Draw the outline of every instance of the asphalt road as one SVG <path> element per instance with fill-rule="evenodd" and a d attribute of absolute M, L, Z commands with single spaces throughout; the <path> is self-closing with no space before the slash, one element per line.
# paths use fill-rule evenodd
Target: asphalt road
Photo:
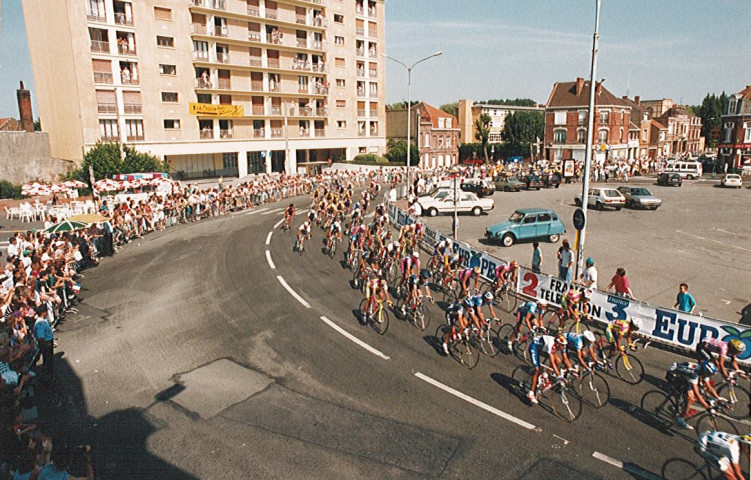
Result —
<path fill-rule="evenodd" d="M 687 283 L 697 302 L 697 311 L 714 318 L 736 321 L 740 318 L 739 312 L 751 302 L 751 226 L 748 208 L 751 204 L 751 189 L 722 189 L 713 181 L 685 181 L 681 188 L 652 185 L 653 179 L 638 178 L 630 183 L 646 187 L 664 202 L 656 211 L 626 209 L 601 211 L 589 210 L 585 254 L 594 258 L 599 276 L 599 288 L 605 288 L 618 267 L 625 268 L 637 300 L 672 308 L 681 282 Z M 563 221 L 572 245 L 575 231 L 573 226 L 574 196 L 581 193 L 581 184 L 564 185 L 557 189 L 543 189 L 539 191 L 497 192 L 493 195 L 496 207 L 490 214 L 479 217 L 461 216 L 459 239 L 499 257 L 517 260 L 523 265 L 531 265 L 532 241 L 516 244 L 509 248 L 488 244 L 484 237 L 486 226 L 506 220 L 517 208 L 537 207 L 554 209 Z M 557 275 L 556 251 L 560 245 L 541 240 L 543 256 L 542 271 Z M 452 216 L 441 216 L 433 218 L 424 217 L 425 222 L 447 233 L 451 231 Z M 592 185 L 617 187 L 626 183 L 611 182 Z"/>
<path fill-rule="evenodd" d="M 357 322 L 354 314 L 362 295 L 348 286 L 349 272 L 313 247 L 322 237 L 319 229 L 304 256 L 291 253 L 293 235 L 273 228 L 281 218 L 281 204 L 271 206 L 156 233 L 130 245 L 86 275 L 80 310 L 59 328 L 58 384 L 52 408 L 60 437 L 94 444 L 96 478 L 249 478 L 310 479 L 437 478 L 598 479 L 649 478 L 670 456 L 692 457 L 693 434 L 654 423 L 638 407 L 641 396 L 661 383 L 666 366 L 677 357 L 651 348 L 639 353 L 648 374 L 643 383 L 632 387 L 610 376 L 612 404 L 598 410 L 586 407 L 579 421 L 567 425 L 540 406 L 530 407 L 515 394 L 509 380 L 519 361 L 510 357 L 483 358 L 472 372 L 439 353 L 432 335 L 441 320 L 438 306 L 431 306 L 433 321 L 425 333 L 394 318 L 384 337 Z M 307 199 L 298 200 L 298 207 L 307 207 Z M 531 199 L 535 192 L 517 196 Z"/>

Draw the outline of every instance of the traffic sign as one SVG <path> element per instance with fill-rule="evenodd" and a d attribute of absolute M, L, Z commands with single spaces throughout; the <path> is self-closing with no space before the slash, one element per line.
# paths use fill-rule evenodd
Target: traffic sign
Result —
<path fill-rule="evenodd" d="M 586 220 L 584 212 L 581 208 L 577 208 L 573 216 L 573 220 L 574 226 L 576 230 L 581 230 L 585 228 Z"/>

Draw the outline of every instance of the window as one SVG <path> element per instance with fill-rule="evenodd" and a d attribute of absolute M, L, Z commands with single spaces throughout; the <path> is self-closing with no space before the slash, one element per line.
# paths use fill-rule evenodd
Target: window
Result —
<path fill-rule="evenodd" d="M 347 124 L 347 122 L 342 120 L 338 120 L 337 123 L 337 128 L 344 129 L 342 128 L 346 128 Z"/>
<path fill-rule="evenodd" d="M 345 79 L 341 79 L 340 78 L 336 79 L 336 86 L 339 87 L 344 88 L 346 84 Z"/>
<path fill-rule="evenodd" d="M 445 128 L 445 118 L 440 117 L 439 119 L 438 117 L 438 128 Z"/>
<path fill-rule="evenodd" d="M 232 169 L 238 167 L 238 152 L 223 152 L 222 156 L 223 166 L 224 169 Z"/>
<path fill-rule="evenodd" d="M 624 130 L 621 126 L 619 133 L 620 133 L 620 142 L 622 143 L 626 143 L 626 140 L 624 134 Z"/>
<path fill-rule="evenodd" d="M 197 103 L 206 104 L 211 104 L 212 102 L 212 98 L 211 94 L 199 94 L 201 93 L 197 94 Z"/>
<path fill-rule="evenodd" d="M 157 36 L 157 45 L 161 47 L 167 47 L 174 48 L 174 38 L 172 37 L 161 36 Z"/>
<path fill-rule="evenodd" d="M 536 215 L 527 215 L 523 220 L 522 224 L 531 224 L 535 223 L 536 217 Z"/>
<path fill-rule="evenodd" d="M 446 118 L 445 120 L 446 124 L 446 128 L 452 128 L 452 118 Z"/>
<path fill-rule="evenodd" d="M 744 126 L 745 130 L 744 143 L 751 143 L 751 122 L 747 122 Z"/>
<path fill-rule="evenodd" d="M 643 142 L 647 142 L 648 138 L 648 130 L 646 129 L 642 131 L 642 137 L 641 141 Z"/>
<path fill-rule="evenodd" d="M 565 144 L 566 142 L 566 130 L 564 129 L 556 129 L 558 130 L 554 130 L 554 137 L 553 142 L 556 144 Z"/>
<path fill-rule="evenodd" d="M 180 127 L 180 120 L 178 119 L 166 119 L 163 121 L 164 127 L 164 129 L 179 129 Z"/>
<path fill-rule="evenodd" d="M 430 137 L 429 133 L 426 132 L 424 135 L 423 146 L 430 146 Z"/>
<path fill-rule="evenodd" d="M 344 22 L 344 17 L 343 15 L 335 14 L 334 17 L 334 22 L 336 23 L 343 24 Z"/>
<path fill-rule="evenodd" d="M 737 102 L 735 114 L 741 114 L 743 102 L 744 101 L 740 100 Z"/>
<path fill-rule="evenodd" d="M 336 57 L 335 60 L 335 66 L 338 67 L 345 67 L 346 63 L 344 58 L 338 57 Z"/>
<path fill-rule="evenodd" d="M 733 114 L 735 110 L 736 102 L 734 98 L 731 98 L 728 103 L 728 107 L 727 114 Z"/>
<path fill-rule="evenodd" d="M 346 106 L 346 101 L 344 100 L 336 100 L 336 107 L 339 108 L 345 108 Z"/>
<path fill-rule="evenodd" d="M 600 129 L 598 132 L 598 142 L 601 143 L 607 143 L 608 139 L 608 130 L 606 129 Z"/>
<path fill-rule="evenodd" d="M 248 173 L 254 174 L 261 173 L 265 173 L 265 152 L 247 152 Z"/>
<path fill-rule="evenodd" d="M 102 140 L 119 140 L 119 131 L 118 127 L 117 120 L 99 120 L 100 136 Z"/>
<path fill-rule="evenodd" d="M 609 124 L 609 120 L 610 112 L 609 110 L 602 110 L 599 112 L 600 116 L 600 124 L 605 124 L 605 125 Z"/>
<path fill-rule="evenodd" d="M 734 123 L 730 122 L 724 124 L 725 134 L 725 138 L 724 143 L 732 143 L 732 131 L 734 127 Z"/>
<path fill-rule="evenodd" d="M 578 114 L 578 125 L 585 125 L 587 121 L 587 112 L 585 111 L 579 111 Z"/>
<path fill-rule="evenodd" d="M 162 64 L 159 65 L 159 70 L 160 74 L 165 75 L 176 75 L 176 66 L 174 65 Z"/>
<path fill-rule="evenodd" d="M 554 112 L 554 125 L 565 125 L 566 123 L 566 112 L 564 111 L 562 112 Z"/>
<path fill-rule="evenodd" d="M 178 93 L 176 92 L 161 92 L 161 96 L 162 102 L 167 102 L 174 103 L 178 102 Z"/>
<path fill-rule="evenodd" d="M 156 19 L 161 20 L 172 20 L 172 10 L 168 8 L 162 7 L 156 7 L 155 5 L 154 10 L 154 15 Z"/>
<path fill-rule="evenodd" d="M 450 148 L 452 143 L 452 137 L 451 135 L 447 135 L 446 138 L 446 148 Z"/>
<path fill-rule="evenodd" d="M 209 57 L 209 47 L 208 42 L 204 41 L 199 41 L 193 40 L 193 56 L 195 60 L 203 60 L 208 61 Z"/>
<path fill-rule="evenodd" d="M 334 38 L 336 46 L 337 45 L 343 46 L 345 44 L 344 41 L 344 37 L 340 36 L 335 36 Z"/>
<path fill-rule="evenodd" d="M 126 135 L 127 141 L 140 141 L 144 140 L 143 124 L 142 120 L 126 120 L 125 124 L 126 128 Z"/>
<path fill-rule="evenodd" d="M 541 222 L 547 222 L 551 221 L 551 214 L 549 213 L 541 213 L 543 214 L 539 214 L 537 218 L 538 223 Z"/>

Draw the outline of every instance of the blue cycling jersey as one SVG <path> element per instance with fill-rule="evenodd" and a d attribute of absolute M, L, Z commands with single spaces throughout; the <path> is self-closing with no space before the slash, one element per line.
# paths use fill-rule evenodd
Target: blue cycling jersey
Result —
<path fill-rule="evenodd" d="M 567 347 L 572 349 L 576 351 L 581 351 L 584 346 L 584 339 L 583 334 L 567 333 L 565 337 L 567 341 Z"/>
<path fill-rule="evenodd" d="M 529 313 L 533 315 L 537 314 L 537 304 L 534 302 L 526 302 L 518 309 L 517 313 L 523 317 L 524 317 Z"/>
<path fill-rule="evenodd" d="M 483 299 L 482 295 L 478 294 L 476 294 L 471 297 L 472 304 L 476 307 L 481 307 L 483 304 Z"/>

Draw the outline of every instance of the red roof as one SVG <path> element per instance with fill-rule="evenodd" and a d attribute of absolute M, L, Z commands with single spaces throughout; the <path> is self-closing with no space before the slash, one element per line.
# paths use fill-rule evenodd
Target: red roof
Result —
<path fill-rule="evenodd" d="M 751 99 L 751 85 L 747 85 L 743 90 L 737 93 L 737 96 L 748 99 Z"/>
<path fill-rule="evenodd" d="M 584 81 L 581 91 L 577 94 L 576 90 L 577 82 L 555 82 L 547 103 L 546 108 L 586 107 L 589 105 L 590 85 L 590 81 Z M 603 86 L 601 86 L 601 91 L 596 93 L 595 100 L 597 106 L 616 106 L 620 107 L 629 106 L 622 101 Z"/>
<path fill-rule="evenodd" d="M 659 129 L 667 129 L 667 127 L 666 127 L 657 121 L 656 120 L 652 120 L 652 124 L 655 126 Z"/>
<path fill-rule="evenodd" d="M 415 106 L 420 113 L 422 119 L 430 121 L 434 128 L 438 128 L 438 118 L 448 118 L 452 119 L 452 128 L 458 128 L 458 123 L 457 119 L 453 116 L 424 102 L 422 102 Z"/>
<path fill-rule="evenodd" d="M 0 118 L 0 131 L 22 131 L 24 130 L 22 125 L 19 121 L 14 118 Z"/>

